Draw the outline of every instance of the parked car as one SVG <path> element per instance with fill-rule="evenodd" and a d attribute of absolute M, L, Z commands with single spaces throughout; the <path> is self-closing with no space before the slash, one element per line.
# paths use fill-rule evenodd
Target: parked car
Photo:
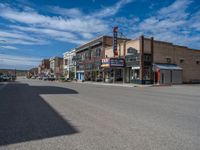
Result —
<path fill-rule="evenodd" d="M 97 82 L 101 82 L 102 80 L 102 78 L 101 77 L 97 77 L 95 81 Z"/>
<path fill-rule="evenodd" d="M 48 80 L 51 81 L 55 81 L 57 79 L 52 75 L 48 77 Z"/>
<path fill-rule="evenodd" d="M 48 76 L 44 76 L 41 78 L 45 81 L 48 80 Z"/>
<path fill-rule="evenodd" d="M 38 79 L 41 80 L 44 78 L 42 76 L 38 76 Z"/>
<path fill-rule="evenodd" d="M 3 81 L 10 81 L 11 79 L 12 78 L 7 75 L 2 75 L 1 77 Z"/>
<path fill-rule="evenodd" d="M 0 82 L 3 81 L 3 78 L 1 74 L 0 77 Z"/>
<path fill-rule="evenodd" d="M 36 76 L 32 76 L 31 79 L 36 79 Z"/>
<path fill-rule="evenodd" d="M 14 81 L 15 81 L 17 77 L 15 76 L 17 75 L 11 75 L 11 80 Z"/>

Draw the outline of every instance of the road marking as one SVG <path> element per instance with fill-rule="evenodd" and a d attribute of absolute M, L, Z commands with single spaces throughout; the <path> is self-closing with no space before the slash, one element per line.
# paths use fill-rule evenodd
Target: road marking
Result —
<path fill-rule="evenodd" d="M 7 87 L 5 86 L 9 83 L 3 83 L 3 85 L 0 85 L 0 90 L 1 90 L 5 87 Z"/>

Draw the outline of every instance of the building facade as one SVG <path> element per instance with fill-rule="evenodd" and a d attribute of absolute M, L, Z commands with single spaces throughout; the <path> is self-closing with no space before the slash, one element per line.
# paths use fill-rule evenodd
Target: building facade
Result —
<path fill-rule="evenodd" d="M 38 67 L 38 74 L 41 76 L 45 76 L 49 74 L 50 72 L 50 63 L 49 59 L 43 59 L 41 63 Z"/>
<path fill-rule="evenodd" d="M 119 54 L 118 58 L 123 58 L 125 61 L 125 66 L 117 69 L 123 70 L 123 81 L 128 83 L 132 82 L 134 83 L 147 84 L 151 83 L 160 84 L 176 84 L 185 83 L 200 82 L 200 50 L 196 50 L 166 42 L 154 40 L 154 38 L 146 38 L 144 36 L 119 44 L 118 47 Z M 109 58 L 114 58 L 112 47 L 107 47 L 105 50 L 105 55 Z M 110 74 L 111 78 L 113 75 L 112 70 Z"/>
<path fill-rule="evenodd" d="M 53 57 L 49 59 L 50 63 L 50 74 L 56 76 L 54 77 L 58 78 L 63 75 L 63 58 L 61 57 Z"/>
<path fill-rule="evenodd" d="M 68 51 L 63 54 L 63 71 L 65 78 L 69 79 L 73 79 L 76 78 L 75 76 L 76 72 L 75 74 L 76 71 L 75 62 L 72 60 L 75 55 L 76 55 L 75 50 L 77 49 L 73 49 L 73 50 Z"/>
<path fill-rule="evenodd" d="M 112 46 L 112 37 L 110 36 L 102 36 L 100 37 L 95 39 L 81 46 L 76 49 L 76 54 L 79 59 L 79 60 L 77 63 L 77 80 L 96 81 L 103 78 L 103 71 L 101 67 L 101 63 L 102 59 L 106 57 L 105 54 L 105 48 L 109 46 Z M 129 39 L 126 39 L 120 38 L 118 39 L 120 42 L 125 41 Z"/>

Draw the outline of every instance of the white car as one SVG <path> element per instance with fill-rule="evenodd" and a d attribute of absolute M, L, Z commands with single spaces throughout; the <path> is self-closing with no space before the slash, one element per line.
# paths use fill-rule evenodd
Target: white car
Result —
<path fill-rule="evenodd" d="M 2 75 L 1 77 L 3 81 L 8 81 L 12 79 L 10 77 L 6 75 Z"/>

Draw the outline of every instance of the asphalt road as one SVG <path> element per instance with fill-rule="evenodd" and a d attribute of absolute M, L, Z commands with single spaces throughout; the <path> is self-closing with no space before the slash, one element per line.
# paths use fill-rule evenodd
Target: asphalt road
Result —
<path fill-rule="evenodd" d="M 0 83 L 0 150 L 27 150 L 31 149 L 36 150 L 54 150 L 58 149 L 75 150 L 200 150 L 200 85 L 185 85 L 169 87 L 147 87 L 143 88 L 135 87 L 118 87 L 98 85 L 94 85 L 77 83 L 62 83 L 23 79 L 21 79 L 16 82 L 4 83 Z"/>

